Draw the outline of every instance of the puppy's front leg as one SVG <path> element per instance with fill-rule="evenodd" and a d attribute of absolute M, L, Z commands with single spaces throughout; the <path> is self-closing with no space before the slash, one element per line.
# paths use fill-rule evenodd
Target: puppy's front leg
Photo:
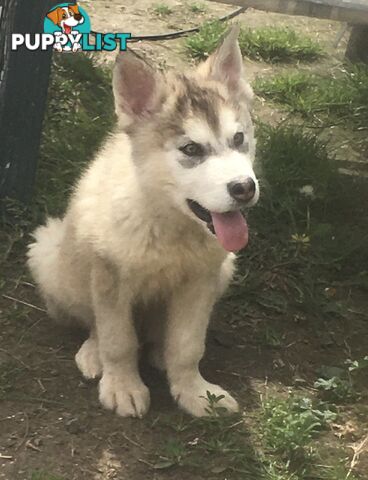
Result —
<path fill-rule="evenodd" d="M 203 416 L 208 414 L 207 391 L 217 396 L 223 396 L 217 405 L 233 412 L 238 410 L 238 405 L 234 398 L 219 386 L 206 382 L 199 372 L 199 362 L 204 354 L 206 332 L 210 315 L 218 293 L 218 282 L 208 278 L 204 278 L 199 281 L 189 282 L 173 293 L 168 312 L 168 322 L 165 349 L 165 360 L 171 392 L 174 398 L 183 409 L 195 416 Z"/>
<path fill-rule="evenodd" d="M 138 343 L 132 316 L 132 306 L 133 294 L 129 288 L 129 282 L 122 282 L 117 272 L 110 266 L 102 260 L 96 260 L 92 275 L 92 284 L 93 304 L 95 313 L 99 351 L 103 372 L 99 387 L 99 395 L 102 405 L 108 409 L 115 410 L 119 415 L 124 416 L 142 417 L 147 411 L 149 407 L 149 391 L 140 378 L 138 370 Z"/>

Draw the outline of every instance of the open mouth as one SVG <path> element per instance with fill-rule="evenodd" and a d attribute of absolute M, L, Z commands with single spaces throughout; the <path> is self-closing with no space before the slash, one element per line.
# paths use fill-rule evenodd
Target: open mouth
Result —
<path fill-rule="evenodd" d="M 215 234 L 218 240 L 225 250 L 232 252 L 237 252 L 246 246 L 248 242 L 248 228 L 246 220 L 242 213 L 239 211 L 232 211 L 223 213 L 211 212 L 194 200 L 188 199 L 187 203 L 190 209 L 198 219 L 204 222 L 211 233 Z"/>
<path fill-rule="evenodd" d="M 213 224 L 211 215 L 209 211 L 193 200 L 188 199 L 187 202 L 189 207 L 194 214 L 202 221 L 206 223 L 207 227 L 211 232 L 211 233 L 215 234 L 215 232 Z"/>

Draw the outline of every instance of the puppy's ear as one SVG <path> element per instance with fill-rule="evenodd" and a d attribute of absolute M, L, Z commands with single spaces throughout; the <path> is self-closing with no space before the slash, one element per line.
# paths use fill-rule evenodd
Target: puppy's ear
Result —
<path fill-rule="evenodd" d="M 56 9 L 52 11 L 47 14 L 47 18 L 48 18 L 56 25 L 58 24 L 59 18 L 59 8 Z"/>
<path fill-rule="evenodd" d="M 77 20 L 79 24 L 83 24 L 85 22 L 85 18 L 84 17 L 81 13 L 78 5 L 71 5 L 67 8 L 69 8 L 69 13 L 70 11 L 74 14 L 75 20 Z"/>
<path fill-rule="evenodd" d="M 73 11 L 73 13 L 77 14 L 81 13 L 79 11 L 79 6 L 77 5 L 70 5 L 68 8 Z"/>
<path fill-rule="evenodd" d="M 116 111 L 121 122 L 122 126 L 127 126 L 135 120 L 142 118 L 148 118 L 158 111 L 162 102 L 162 79 L 160 74 L 156 72 L 148 63 L 132 51 L 121 52 L 117 57 L 113 74 L 113 87 Z"/>
<path fill-rule="evenodd" d="M 220 46 L 217 49 L 208 59 L 202 67 L 202 72 L 206 73 L 207 77 L 226 85 L 230 93 L 239 96 L 244 96 L 249 102 L 253 97 L 253 92 L 250 86 L 245 79 L 243 61 L 238 39 L 240 29 L 239 25 L 234 25 L 226 35 Z"/>

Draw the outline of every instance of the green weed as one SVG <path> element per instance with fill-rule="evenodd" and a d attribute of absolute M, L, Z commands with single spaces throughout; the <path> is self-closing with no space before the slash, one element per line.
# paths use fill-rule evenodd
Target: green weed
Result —
<path fill-rule="evenodd" d="M 58 57 L 54 62 L 48 99 L 48 104 L 42 137 L 41 152 L 36 188 L 37 202 L 45 205 L 48 212 L 53 215 L 60 213 L 66 204 L 69 193 L 73 184 L 83 168 L 92 157 L 106 135 L 107 131 L 111 129 L 115 120 L 111 87 L 111 75 L 94 64 L 92 59 L 85 55 L 67 55 Z"/>
<path fill-rule="evenodd" d="M 154 467 L 157 470 L 162 470 L 173 467 L 178 467 L 186 465 L 186 459 L 188 455 L 188 451 L 185 445 L 180 441 L 176 439 L 169 439 L 163 446 L 159 456 L 158 461 L 155 462 Z"/>
<path fill-rule="evenodd" d="M 273 206 L 277 205 L 288 210 L 293 209 L 298 204 L 305 205 L 317 199 L 321 200 L 325 197 L 331 183 L 334 179 L 336 174 L 333 162 L 328 153 L 326 146 L 314 135 L 306 133 L 294 126 L 276 127 L 261 126 L 258 130 L 258 154 L 261 159 L 261 164 L 263 180 L 267 182 L 265 194 L 271 199 Z"/>
<path fill-rule="evenodd" d="M 323 471 L 320 476 L 321 480 L 365 480 L 361 477 L 357 477 L 353 472 L 348 470 L 344 465 L 338 465 L 340 464 L 329 467 L 324 466 Z M 345 463 L 343 460 L 341 463 Z"/>
<path fill-rule="evenodd" d="M 308 38 L 300 35 L 288 28 L 267 28 L 252 30 L 242 28 L 239 37 L 239 44 L 243 55 L 259 60 L 270 62 L 311 61 L 316 59 L 321 56 L 322 51 L 319 45 Z M 186 49 L 188 53 L 192 58 L 201 59 L 205 58 L 215 50 L 228 27 L 227 25 L 218 21 L 214 21 L 205 23 L 198 33 L 190 37 L 186 41 Z"/>
<path fill-rule="evenodd" d="M 207 10 L 207 6 L 203 3 L 197 2 L 193 2 L 188 5 L 189 10 L 193 13 L 202 14 L 200 13 L 205 13 Z"/>
<path fill-rule="evenodd" d="M 335 165 L 326 145 L 314 135 L 305 132 L 299 127 L 288 125 L 273 127 L 258 124 L 256 131 L 258 154 L 257 160 L 261 191 L 261 196 L 257 207 L 246 213 L 250 227 L 250 248 L 239 253 L 239 269 L 225 300 L 221 307 L 226 315 L 230 315 L 234 324 L 244 321 L 250 311 L 262 310 L 265 315 L 302 316 L 307 315 L 309 319 L 344 318 L 348 314 L 346 302 L 326 294 L 325 289 L 338 282 L 340 286 L 353 281 L 355 285 L 365 288 L 367 278 L 363 266 L 368 260 L 366 217 L 365 207 L 368 197 L 366 182 L 361 179 L 343 178 L 336 173 Z M 262 325 L 263 335 L 253 339 L 259 343 L 278 344 L 282 339 L 282 331 L 276 339 L 272 331 L 268 332 L 270 325 L 265 321 Z"/>
<path fill-rule="evenodd" d="M 10 358 L 8 360 L 1 363 L 0 378 L 0 400 L 4 400 L 7 396 L 7 392 L 13 390 L 17 382 L 17 380 L 24 371 L 25 370 L 20 363 L 14 359 Z"/>
<path fill-rule="evenodd" d="M 298 467 L 308 461 L 313 455 L 311 444 L 312 439 L 332 420 L 336 419 L 336 414 L 330 411 L 324 404 L 316 405 L 308 398 L 291 396 L 286 399 L 275 397 L 268 398 L 262 405 L 262 423 L 263 439 L 266 446 L 279 454 L 290 462 L 292 469 Z"/>
<path fill-rule="evenodd" d="M 265 480 L 298 480 L 296 473 L 289 471 L 286 465 L 280 464 L 276 461 L 270 461 L 264 460 L 264 472 Z"/>
<path fill-rule="evenodd" d="M 220 406 L 219 403 L 224 397 L 223 395 L 217 396 L 215 394 L 211 394 L 208 390 L 206 393 L 206 399 L 208 403 L 208 406 L 206 410 L 209 416 L 213 418 L 222 417 L 220 416 L 225 415 L 228 413 L 227 412 L 226 408 Z"/>
<path fill-rule="evenodd" d="M 168 421 L 167 425 L 175 431 L 175 438 L 168 438 L 161 447 L 153 464 L 155 469 L 182 468 L 190 468 L 194 471 L 200 471 L 202 475 L 213 474 L 224 475 L 228 478 L 236 479 L 251 478 L 255 480 L 297 480 L 307 478 L 303 476 L 306 471 L 312 471 L 314 458 L 313 441 L 325 428 L 330 422 L 336 420 L 336 414 L 329 409 L 327 404 L 312 401 L 308 398 L 291 396 L 286 399 L 272 397 L 262 403 L 261 411 L 256 417 L 251 435 L 247 430 L 245 420 L 240 414 L 229 416 L 216 409 L 219 398 L 211 398 L 209 402 L 213 404 L 214 412 L 207 417 L 178 422 L 180 427 L 176 428 L 176 422 Z M 256 451 L 252 446 L 254 440 L 258 446 Z"/>
<path fill-rule="evenodd" d="M 354 398 L 355 394 L 354 393 L 353 387 L 350 381 L 344 378 L 334 376 L 328 379 L 320 378 L 314 383 L 314 387 L 320 391 L 322 397 L 326 399 L 337 402 L 345 401 Z"/>
<path fill-rule="evenodd" d="M 52 474 L 40 471 L 36 471 L 31 474 L 31 479 L 29 480 L 64 480 L 62 477 Z"/>
<path fill-rule="evenodd" d="M 251 58 L 268 62 L 273 62 L 314 61 L 321 57 L 322 50 L 318 43 L 303 35 L 299 34 L 290 28 L 280 27 L 269 27 L 254 30 L 246 29 L 242 29 L 239 40 L 240 46 L 243 54 Z"/>
<path fill-rule="evenodd" d="M 358 389 L 357 380 L 360 373 L 368 369 L 368 356 L 367 356 L 359 360 L 346 360 L 344 368 L 336 367 L 325 367 L 321 368 L 322 376 L 314 383 L 314 387 L 320 392 L 320 396 L 324 399 L 338 403 L 345 402 L 356 399 L 358 395 Z"/>
<path fill-rule="evenodd" d="M 203 59 L 208 57 L 218 46 L 223 35 L 224 35 L 228 28 L 226 24 L 218 21 L 213 22 L 206 22 L 201 28 L 199 32 L 187 38 L 185 42 L 185 48 L 189 56 L 195 59 Z"/>
<path fill-rule="evenodd" d="M 153 10 L 156 15 L 163 16 L 171 15 L 173 13 L 173 9 L 167 5 L 163 3 L 159 3 L 159 4 L 154 5 Z"/>
<path fill-rule="evenodd" d="M 261 344 L 273 348 L 280 348 L 283 344 L 284 340 L 282 332 L 279 332 L 274 326 L 264 325 L 266 326 L 259 331 L 259 335 L 256 340 Z"/>
<path fill-rule="evenodd" d="M 353 65 L 344 69 L 336 75 L 327 77 L 321 75 L 311 74 L 304 72 L 292 72 L 278 75 L 270 79 L 258 79 L 254 85 L 255 92 L 264 97 L 284 105 L 292 112 L 310 118 L 324 116 L 334 120 L 338 119 L 342 121 L 348 119 L 356 126 L 366 126 L 368 121 L 368 67 L 364 65 Z"/>
<path fill-rule="evenodd" d="M 167 424 L 169 428 L 175 431 L 175 439 L 169 438 L 161 447 L 154 462 L 155 468 L 189 467 L 195 471 L 201 472 L 201 475 L 227 475 L 233 479 L 250 478 L 257 480 L 263 480 L 262 466 L 250 441 L 249 434 L 246 429 L 243 418 L 240 414 L 228 415 L 217 405 L 220 398 L 212 395 L 207 395 L 209 402 L 209 416 L 190 420 L 169 420 Z"/>
<path fill-rule="evenodd" d="M 368 355 L 363 358 L 358 360 L 355 360 L 347 359 L 345 363 L 348 367 L 348 370 L 351 374 L 355 372 L 359 372 L 364 369 L 368 369 Z"/>
<path fill-rule="evenodd" d="M 27 234 L 34 225 L 44 221 L 45 214 L 60 215 L 64 210 L 73 185 L 85 166 L 91 159 L 107 134 L 113 127 L 115 120 L 111 87 L 111 77 L 109 73 L 95 65 L 91 57 L 82 54 L 76 55 L 55 56 L 49 89 L 48 101 L 42 137 L 39 162 L 33 202 L 28 207 L 12 199 L 0 199 L 0 268 L 4 275 L 6 271 L 12 272 L 17 269 L 24 272 L 24 243 L 28 241 Z M 16 312 L 12 312 L 13 318 Z"/>

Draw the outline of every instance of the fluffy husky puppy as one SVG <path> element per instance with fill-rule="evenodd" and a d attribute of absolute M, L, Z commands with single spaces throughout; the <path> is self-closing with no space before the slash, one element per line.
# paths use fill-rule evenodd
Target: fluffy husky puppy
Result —
<path fill-rule="evenodd" d="M 149 358 L 155 366 L 166 371 L 172 396 L 181 408 L 195 416 L 207 415 L 207 392 L 223 397 L 218 404 L 231 412 L 238 410 L 237 400 L 219 386 L 208 382 L 202 377 L 198 366 L 204 352 L 206 332 L 212 308 L 227 287 L 233 275 L 235 252 L 247 246 L 248 228 L 240 207 L 255 205 L 259 194 L 258 183 L 253 170 L 255 139 L 249 111 L 252 97 L 251 89 L 244 79 L 242 58 L 237 39 L 238 30 L 235 26 L 209 59 L 191 72 L 160 74 L 131 51 L 118 55 L 113 76 L 113 85 L 119 128 L 108 140 L 77 184 L 63 219 L 50 219 L 34 233 L 35 242 L 29 248 L 29 266 L 46 303 L 50 316 L 63 321 L 79 321 L 88 327 L 90 334 L 76 355 L 77 366 L 86 378 L 100 377 L 99 397 L 103 406 L 123 416 L 143 416 L 149 408 L 150 395 L 138 372 L 139 339 L 150 345 Z"/>

